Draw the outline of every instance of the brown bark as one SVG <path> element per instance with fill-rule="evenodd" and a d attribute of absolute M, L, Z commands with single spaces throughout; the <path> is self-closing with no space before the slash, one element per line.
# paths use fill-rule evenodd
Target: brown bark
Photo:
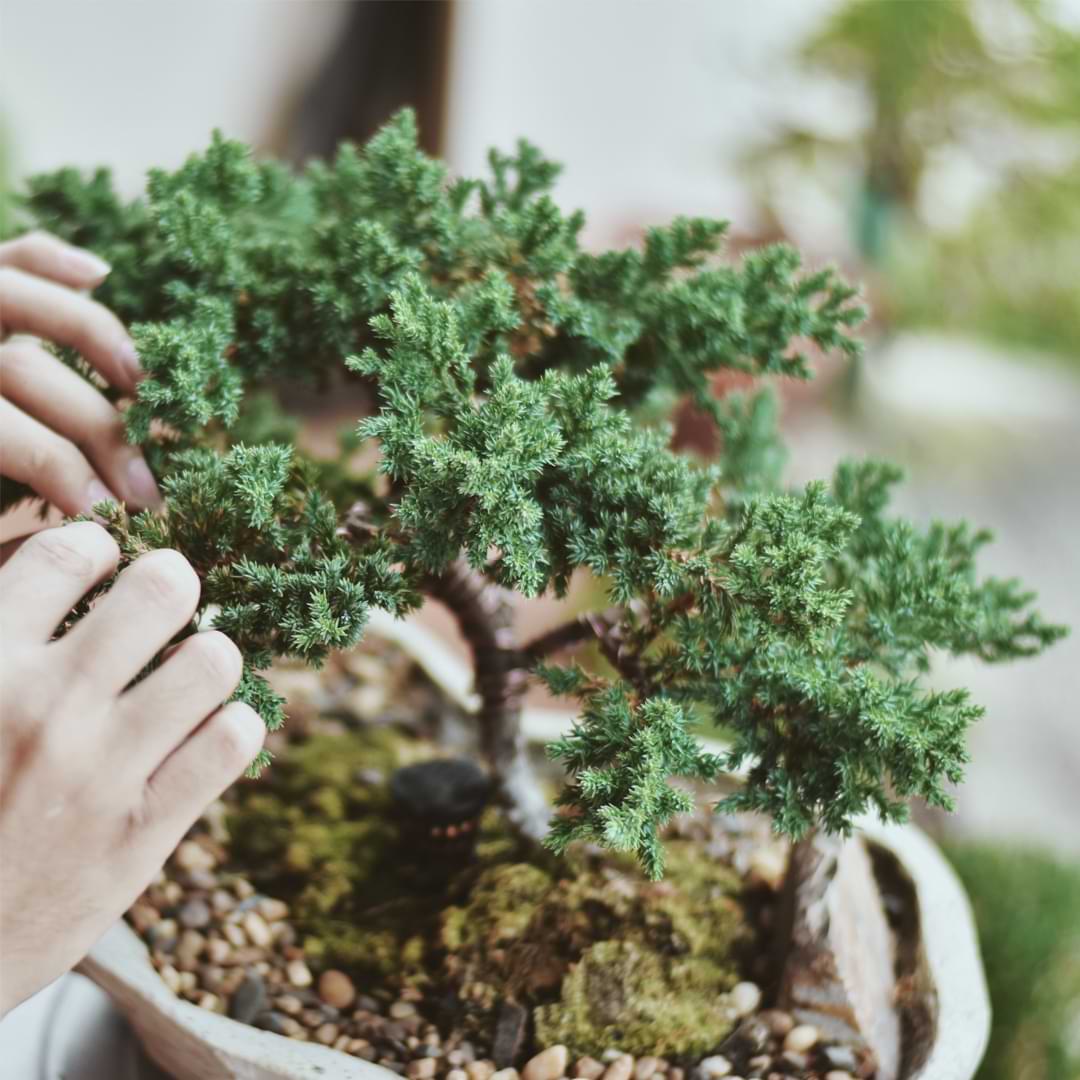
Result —
<path fill-rule="evenodd" d="M 463 560 L 457 560 L 444 572 L 425 581 L 425 591 L 449 610 L 472 651 L 476 692 L 482 701 L 476 718 L 479 728 L 481 751 L 498 786 L 498 794 L 517 833 L 538 842 L 546 833 L 551 812 L 528 760 L 526 745 L 521 726 L 521 699 L 527 678 L 516 643 L 511 609 L 504 591 L 470 568 Z"/>

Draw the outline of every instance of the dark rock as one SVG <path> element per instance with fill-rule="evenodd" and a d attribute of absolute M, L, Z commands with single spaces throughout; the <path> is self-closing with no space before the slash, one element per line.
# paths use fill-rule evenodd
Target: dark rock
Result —
<path fill-rule="evenodd" d="M 491 1056 L 498 1070 L 511 1067 L 520 1055 L 524 1044 L 528 1017 L 528 1011 L 518 1004 L 511 1002 L 504 1002 L 500 1008 L 497 1018 Z"/>
<path fill-rule="evenodd" d="M 354 1003 L 356 1009 L 372 1013 L 373 1014 L 378 1014 L 382 1012 L 382 1006 L 376 999 L 366 995 L 359 995 L 356 999 Z"/>
<path fill-rule="evenodd" d="M 251 1023 L 254 1018 L 266 1010 L 268 1000 L 264 980 L 259 974 L 252 972 L 247 974 L 233 995 L 229 1004 L 229 1016 L 243 1023 Z"/>
<path fill-rule="evenodd" d="M 401 815 L 434 826 L 450 825 L 478 818 L 486 805 L 491 789 L 491 782 L 482 769 L 467 759 L 439 759 L 400 768 L 391 776 L 390 791 L 396 809 Z"/>

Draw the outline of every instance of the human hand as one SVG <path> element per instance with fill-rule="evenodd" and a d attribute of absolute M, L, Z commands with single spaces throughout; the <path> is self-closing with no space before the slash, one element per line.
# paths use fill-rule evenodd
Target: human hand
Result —
<path fill-rule="evenodd" d="M 146 886 L 202 810 L 243 771 L 260 749 L 265 731 L 261 718 L 244 703 L 221 705 L 240 680 L 241 656 L 233 643 L 218 631 L 199 632 L 184 639 L 156 670 L 130 689 L 131 679 L 190 621 L 199 597 L 199 579 L 180 553 L 162 549 L 142 556 L 121 573 L 113 586 L 66 635 L 50 641 L 62 620 L 94 585 L 116 570 L 119 554 L 115 541 L 97 523 L 81 522 L 42 531 L 26 541 L 0 570 L 0 912 L 0 1015 L 75 964 Z"/>
<path fill-rule="evenodd" d="M 161 494 L 140 451 L 126 442 L 121 416 L 96 389 L 31 338 L 4 340 L 11 333 L 28 334 L 74 348 L 113 386 L 127 394 L 133 394 L 140 374 L 135 347 L 119 319 L 106 308 L 75 290 L 98 286 L 110 269 L 94 255 L 42 233 L 30 233 L 0 246 L 0 475 L 21 481 L 69 516 L 89 511 L 94 503 L 107 500 L 122 501 L 133 507 L 158 506 Z"/>

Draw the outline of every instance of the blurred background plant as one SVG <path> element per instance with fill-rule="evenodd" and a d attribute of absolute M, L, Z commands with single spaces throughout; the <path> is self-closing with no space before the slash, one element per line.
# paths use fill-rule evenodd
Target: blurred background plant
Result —
<path fill-rule="evenodd" d="M 831 80 L 859 95 L 860 107 L 843 122 L 820 109 L 781 121 L 772 135 L 747 155 L 747 165 L 760 190 L 766 219 L 779 231 L 799 230 L 787 219 L 809 185 L 843 204 L 849 255 L 872 268 L 879 314 L 892 326 L 936 326 L 1053 352 L 1080 364 L 1080 84 L 1080 35 L 1061 22 L 1059 13 L 1043 0 L 855 2 L 837 8 L 798 48 L 796 61 L 812 78 Z"/>

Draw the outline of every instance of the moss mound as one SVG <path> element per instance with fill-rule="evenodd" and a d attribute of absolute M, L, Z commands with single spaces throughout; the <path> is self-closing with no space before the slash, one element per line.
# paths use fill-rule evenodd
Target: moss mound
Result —
<path fill-rule="evenodd" d="M 667 877 L 662 882 L 648 882 L 629 858 L 576 850 L 561 861 L 538 853 L 536 862 L 524 862 L 493 811 L 482 822 L 475 861 L 438 887 L 422 887 L 409 875 L 390 815 L 386 783 L 371 782 L 376 769 L 383 777 L 432 748 L 378 727 L 337 735 L 315 735 L 290 749 L 259 785 L 241 790 L 229 820 L 232 864 L 262 889 L 289 902 L 309 959 L 354 973 L 372 991 L 396 991 L 407 983 L 452 1006 L 453 1022 L 483 1044 L 491 1040 L 500 1004 L 510 999 L 531 1008 L 540 1042 L 567 1044 L 575 1054 L 599 1054 L 614 1044 L 634 1054 L 660 1054 L 675 1059 L 713 1050 L 731 1030 L 735 1019 L 724 995 L 739 978 L 734 956 L 750 935 L 740 902 L 741 879 L 729 866 L 704 856 L 697 841 L 670 840 Z"/>

